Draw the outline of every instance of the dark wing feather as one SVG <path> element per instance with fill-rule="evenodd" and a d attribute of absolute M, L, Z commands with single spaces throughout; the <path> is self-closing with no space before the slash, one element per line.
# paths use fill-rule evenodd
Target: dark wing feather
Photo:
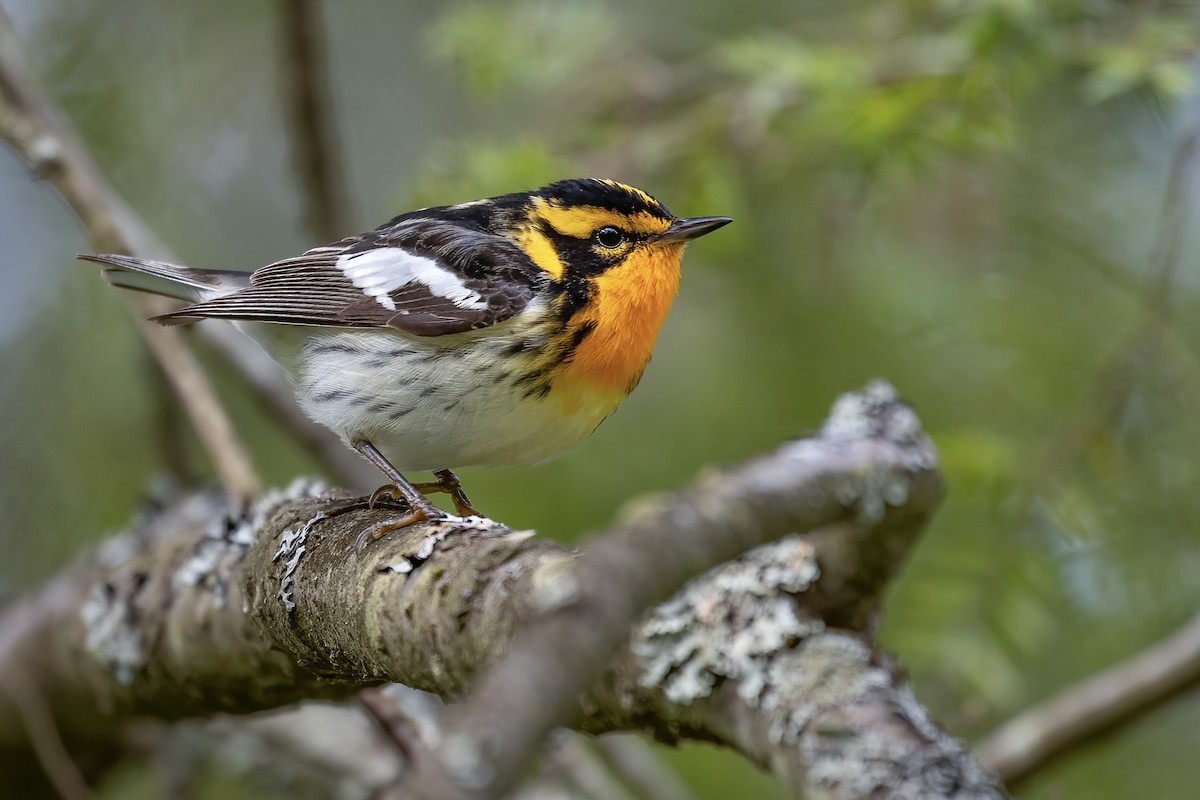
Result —
<path fill-rule="evenodd" d="M 348 327 L 390 327 L 417 335 L 434 336 L 482 328 L 512 317 L 526 306 L 544 278 L 526 254 L 510 240 L 477 228 L 434 218 L 410 219 L 266 266 L 254 272 L 247 288 L 181 309 L 166 317 L 179 320 L 207 317 L 252 320 L 288 324 Z"/>

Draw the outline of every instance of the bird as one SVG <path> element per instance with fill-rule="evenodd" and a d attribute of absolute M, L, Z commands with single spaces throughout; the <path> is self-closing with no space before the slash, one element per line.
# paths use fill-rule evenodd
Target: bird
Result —
<path fill-rule="evenodd" d="M 414 523 L 450 517 L 423 495 L 439 491 L 449 493 L 458 516 L 477 514 L 453 470 L 461 467 L 536 464 L 555 458 L 590 435 L 639 384 L 662 324 L 678 290 L 685 245 L 733 221 L 723 216 L 677 217 L 648 193 L 612 179 L 583 178 L 557 181 L 542 188 L 400 214 L 379 227 L 249 271 L 192 268 L 120 254 L 86 254 L 78 258 L 103 265 L 102 276 L 113 286 L 172 297 L 188 304 L 151 319 L 173 326 L 205 319 L 227 319 L 259 345 L 289 374 L 301 409 L 378 468 L 389 481 L 370 496 L 370 505 L 385 496 L 402 501 L 405 512 L 372 526 L 368 538 L 375 539 Z M 433 471 L 435 483 L 412 484 L 402 472 Z"/>

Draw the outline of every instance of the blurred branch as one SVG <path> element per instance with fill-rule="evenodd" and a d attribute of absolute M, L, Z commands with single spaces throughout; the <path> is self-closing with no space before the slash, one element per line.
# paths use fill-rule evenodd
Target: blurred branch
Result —
<path fill-rule="evenodd" d="M 975 749 L 980 762 L 1013 787 L 1057 757 L 1075 749 L 1093 737 L 1142 716 L 1166 700 L 1192 687 L 1200 677 L 1200 617 L 1196 617 L 1171 637 L 1124 662 L 1088 678 L 1020 714 L 986 737 Z M 1035 473 L 1040 486 L 1067 468 L 1118 413 L 1134 383 L 1164 351 L 1172 307 L 1171 293 L 1182 252 L 1182 245 L 1194 213 L 1191 180 L 1200 133 L 1200 126 L 1193 126 L 1184 134 L 1173 155 L 1148 273 L 1142 284 L 1145 310 L 1144 320 L 1122 340 L 1114 354 L 1107 359 L 1086 394 L 1086 406 L 1072 410 L 1069 423 L 1051 446 L 1043 469 Z M 1187 360 L 1176 353 L 1173 358 L 1185 365 Z M 1106 259 L 1098 255 L 1094 259 L 1106 264 Z"/>
<path fill-rule="evenodd" d="M 427 751 L 426 738 L 438 739 L 441 717 L 426 707 L 422 709 L 424 719 L 417 718 L 410 709 L 402 708 L 395 691 L 414 692 L 395 683 L 384 687 L 364 689 L 357 697 L 358 703 L 375 722 L 379 729 L 395 747 L 397 753 L 408 765 Z M 430 728 L 436 733 L 433 737 L 422 736 L 421 727 Z"/>
<path fill-rule="evenodd" d="M 1067 422 L 1048 449 L 1041 469 L 1030 472 L 1037 486 L 1045 486 L 1047 480 L 1061 473 L 1082 454 L 1118 413 L 1137 379 L 1145 373 L 1163 349 L 1163 340 L 1171 315 L 1171 293 L 1182 252 L 1182 244 L 1195 210 L 1189 177 L 1194 169 L 1195 154 L 1200 135 L 1200 125 L 1194 125 L 1185 134 L 1175 149 L 1163 197 L 1161 216 L 1150 259 L 1151 268 L 1143 283 L 1145 314 L 1142 322 L 1124 337 L 1113 355 L 1106 360 L 1077 407 L 1070 409 Z"/>
<path fill-rule="evenodd" d="M 283 53 L 282 79 L 285 85 L 285 98 L 290 125 L 293 157 L 297 175 L 303 190 L 306 224 L 309 231 L 321 242 L 336 241 L 348 234 L 349 198 L 340 161 L 333 105 L 330 95 L 325 40 L 319 0 L 280 0 Z"/>
<path fill-rule="evenodd" d="M 1054 759 L 1083 745 L 1094 737 L 1145 715 L 1167 700 L 1193 688 L 1200 680 L 1200 618 L 1199 614 L 1169 637 L 1127 660 L 1067 688 L 1051 698 L 1028 709 L 1002 725 L 978 744 L 974 751 L 981 764 L 1001 777 L 1011 788 Z"/>
<path fill-rule="evenodd" d="M 559 773 L 570 784 L 591 800 L 637 800 L 626 787 L 616 780 L 603 762 L 589 748 L 586 742 L 579 735 L 562 730 L 552 741 L 550 751 L 546 757 L 543 772 Z"/>
<path fill-rule="evenodd" d="M 1183 242 L 1193 214 L 1192 189 L 1190 177 L 1200 134 L 1200 126 L 1193 125 L 1186 133 L 1174 151 L 1164 195 L 1158 232 L 1155 239 L 1155 251 L 1151 258 L 1152 272 L 1150 279 L 1148 305 L 1155 316 L 1166 315 L 1171 311 L 1171 293 L 1181 256 Z"/>
<path fill-rule="evenodd" d="M 598 737 L 597 745 L 619 774 L 647 800 L 697 800 L 675 773 L 657 758 L 646 743 L 634 735 L 615 734 Z"/>
<path fill-rule="evenodd" d="M 62 800 L 89 800 L 94 796 L 81 773 L 64 746 L 52 716 L 36 685 L 19 668 L 9 671 L 0 687 L 17 712 L 28 737 L 35 756 L 44 774 Z"/>
<path fill-rule="evenodd" d="M 429 755 L 430 745 L 440 741 L 441 718 L 445 707 L 434 696 L 397 684 L 389 684 L 383 687 L 364 689 L 357 697 L 358 704 L 375 722 L 382 735 L 395 746 L 396 756 L 408 766 Z M 598 757 L 572 732 L 560 730 L 545 766 L 534 783 L 566 783 L 578 788 L 581 796 L 595 800 L 634 800 L 609 773 L 609 766 Z M 380 800 L 401 797 L 394 780 L 377 788 Z M 650 795 L 657 800 L 673 800 L 671 795 Z M 527 781 L 524 790 L 532 788 Z"/>
<path fill-rule="evenodd" d="M 885 788 L 896 798 L 997 798 L 1002 794 L 957 744 L 931 722 L 892 663 L 866 639 L 881 593 L 941 497 L 935 455 L 916 418 L 885 385 L 842 398 L 820 432 L 656 503 L 597 539 L 584 555 L 478 517 L 413 525 L 356 553 L 357 534 L 395 511 L 347 508 L 319 487 L 299 483 L 238 512 L 211 495 L 191 495 L 147 517 L 135 532 L 115 540 L 0 616 L 0 681 L 28 665 L 66 740 L 79 749 L 112 741 L 114 727 L 138 715 L 167 719 L 271 708 L 309 698 L 341 697 L 384 680 L 450 697 L 462 696 L 485 665 L 505 654 L 415 771 L 424 781 L 443 770 L 454 796 L 496 796 L 545 739 L 530 723 L 561 722 L 588 733 L 641 729 L 669 742 L 685 736 L 725 744 L 774 771 L 798 793 L 837 800 L 876 797 Z M 478 713 L 483 700 L 504 710 L 517 704 L 508 732 L 522 749 L 492 747 L 490 715 Z M 760 547 L 696 580 L 636 623 L 645 607 L 720 560 L 790 532 L 806 532 Z M 25 740 L 12 708 L 0 699 L 0 759 Z M 523 665 L 530 671 L 514 682 L 512 668 Z M 515 694 L 497 699 L 497 686 Z"/>
<path fill-rule="evenodd" d="M 66 124 L 58 116 L 33 73 L 7 16 L 0 8 L 0 134 L 37 175 L 55 186 L 66 203 L 74 210 L 96 249 L 159 254 L 163 249 L 100 175 L 98 168 Z M 261 489 L 248 453 L 239 440 L 217 396 L 179 332 L 142 324 L 144 339 L 184 407 L 224 487 L 235 496 L 249 497 Z M 163 312 L 163 307 L 152 298 L 139 297 L 130 301 L 143 317 Z"/>
<path fill-rule="evenodd" d="M 78 219 L 95 251 L 120 252 L 171 261 L 171 255 L 108 182 L 35 77 L 8 18 L 0 8 L 0 135 L 37 175 L 54 187 Z M 245 377 L 258 396 L 306 449 L 314 453 L 345 482 L 359 486 L 368 473 L 366 465 L 328 432 L 307 420 L 294 402 L 292 390 L 285 377 L 269 358 L 227 325 L 199 325 L 198 333 Z M 223 482 L 246 494 L 258 486 L 250 462 L 232 431 L 217 400 L 177 330 L 143 325 L 148 345 L 163 365 L 198 431 Z M 131 301 L 142 318 L 164 311 L 153 297 L 137 295 Z"/>

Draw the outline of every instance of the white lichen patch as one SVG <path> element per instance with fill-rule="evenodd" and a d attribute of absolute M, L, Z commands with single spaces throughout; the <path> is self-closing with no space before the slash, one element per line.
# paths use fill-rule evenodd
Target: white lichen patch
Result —
<path fill-rule="evenodd" d="M 98 581 L 93 587 L 81 609 L 81 617 L 85 633 L 85 646 L 98 660 L 107 665 L 120 685 L 130 685 L 138 669 L 145 663 L 148 656 L 142 632 L 135 623 L 136 617 L 132 613 L 130 598 L 122 595 L 114 585 Z"/>
<path fill-rule="evenodd" d="M 794 536 L 754 549 L 738 560 L 721 566 L 685 586 L 682 591 L 653 610 L 632 645 L 642 667 L 640 685 L 649 688 L 659 686 L 673 703 L 687 704 L 710 694 L 720 679 L 738 680 L 738 691 L 747 702 L 757 704 L 767 684 L 766 672 L 771 655 L 824 628 L 821 621 L 799 617 L 789 595 L 807 590 L 820 574 L 810 542 Z"/>
<path fill-rule="evenodd" d="M 173 506 L 169 517 L 163 518 L 161 509 L 151 507 L 139 514 L 132 531 L 109 539 L 100 545 L 95 556 L 95 563 L 104 577 L 95 581 L 80 609 L 80 621 L 84 630 L 84 643 L 88 652 L 110 669 L 119 685 L 128 685 L 134 680 L 137 672 L 150 658 L 150 644 L 140 622 L 146 614 L 138 607 L 148 583 L 147 576 L 126 567 L 146 545 L 146 540 L 165 524 L 187 526 L 220 514 L 224 507 L 212 494 L 194 494 Z"/>
<path fill-rule="evenodd" d="M 861 390 L 839 396 L 820 431 L 820 438 L 853 440 L 868 438 L 881 438 L 897 444 L 906 445 L 912 461 L 904 466 L 909 469 L 930 469 L 936 467 L 936 452 L 923 430 L 917 415 L 899 396 L 895 389 L 886 381 L 874 380 Z"/>
<path fill-rule="evenodd" d="M 429 534 L 421 540 L 414 552 L 405 556 L 400 561 L 380 566 L 378 572 L 406 575 L 431 558 L 438 546 L 454 535 L 475 531 L 484 533 L 495 530 L 501 530 L 506 535 L 528 538 L 534 534 L 530 531 L 509 531 L 503 528 L 497 528 L 496 523 L 484 517 L 474 516 L 461 517 L 449 516 L 443 520 L 426 524 Z"/>
<path fill-rule="evenodd" d="M 805 663 L 810 668 L 798 675 L 792 665 L 776 662 L 771 664 L 766 674 L 767 688 L 761 699 L 761 707 L 774 712 L 769 733 L 770 741 L 776 745 L 794 745 L 807 727 L 811 725 L 819 709 L 848 703 L 874 690 L 886 690 L 892 682 L 892 676 L 886 667 L 872 664 L 871 648 L 860 638 L 851 634 L 830 634 L 805 642 Z"/>
<path fill-rule="evenodd" d="M 285 556 L 289 556 L 284 565 L 284 573 L 281 579 L 279 596 L 288 612 L 294 610 L 295 604 L 292 598 L 296 571 L 307 548 L 307 540 L 312 528 L 315 524 L 328 518 L 322 510 L 307 520 L 298 528 L 285 530 L 281 536 L 280 546 L 271 560 L 276 561 Z"/>
<path fill-rule="evenodd" d="M 241 515 L 224 517 L 209 528 L 190 556 L 178 568 L 172 578 L 172 586 L 178 590 L 199 586 L 210 589 L 216 606 L 224 605 L 226 592 L 225 578 L 232 563 L 240 560 L 260 530 L 277 510 L 286 503 L 325 496 L 329 491 L 323 483 L 309 478 L 298 478 L 282 490 L 271 490 L 258 499 Z"/>
<path fill-rule="evenodd" d="M 884 517 L 889 507 L 901 507 L 909 501 L 914 474 L 937 468 L 936 450 L 922 429 L 918 417 L 899 397 L 893 388 L 885 381 L 873 381 L 860 391 L 843 395 L 835 403 L 817 437 L 794 441 L 787 446 L 787 456 L 799 463 L 818 462 L 827 456 L 830 445 L 843 442 L 858 444 L 873 440 L 890 445 L 888 458 L 878 458 L 873 465 L 834 487 L 835 498 L 841 506 L 854 510 L 858 521 L 867 525 L 878 524 Z"/>
<path fill-rule="evenodd" d="M 168 510 L 151 506 L 140 515 L 132 532 L 109 540 L 98 549 L 95 560 L 103 575 L 91 588 L 80 612 L 86 650 L 111 670 L 117 682 L 127 686 L 151 657 L 157 628 L 146 625 L 147 613 L 163 613 L 164 589 L 162 582 L 140 571 L 134 564 L 139 552 L 147 546 L 147 539 L 209 524 L 202 535 L 168 575 L 169 590 L 165 595 L 193 605 L 198 603 L 221 607 L 226 601 L 226 580 L 262 527 L 284 503 L 326 495 L 328 490 L 321 483 L 301 478 L 283 490 L 270 491 L 241 514 L 230 515 L 227 502 L 214 493 L 193 494 L 171 504 Z"/>
<path fill-rule="evenodd" d="M 231 540 L 247 546 L 253 542 L 259 529 L 286 503 L 311 499 L 327 498 L 330 493 L 329 487 L 319 479 L 301 477 L 295 479 L 282 490 L 272 489 L 254 503 L 230 535 Z"/>

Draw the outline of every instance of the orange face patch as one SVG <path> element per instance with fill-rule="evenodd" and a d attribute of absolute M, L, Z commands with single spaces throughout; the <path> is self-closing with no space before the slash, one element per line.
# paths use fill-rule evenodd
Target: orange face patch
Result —
<path fill-rule="evenodd" d="M 665 244 L 638 248 L 625 261 L 594 278 L 591 302 L 572 321 L 573 327 L 590 324 L 594 327 L 561 370 L 564 377 L 623 395 L 633 389 L 647 364 L 659 330 L 679 287 L 682 244 Z"/>

